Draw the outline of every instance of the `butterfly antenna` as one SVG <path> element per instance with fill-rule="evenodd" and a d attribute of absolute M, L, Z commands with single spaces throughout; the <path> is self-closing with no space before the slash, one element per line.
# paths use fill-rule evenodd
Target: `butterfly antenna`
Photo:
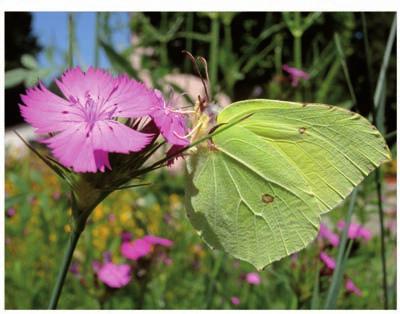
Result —
<path fill-rule="evenodd" d="M 203 57 L 197 57 L 197 61 L 198 60 L 203 64 L 204 68 L 204 69 L 206 76 L 207 88 L 203 81 L 203 86 L 204 86 L 207 99 L 207 102 L 210 102 L 211 100 L 208 93 L 210 84 L 208 69 L 208 64 L 205 58 Z"/>
<path fill-rule="evenodd" d="M 207 65 L 205 70 L 206 74 L 206 79 L 204 79 L 203 75 L 202 75 L 197 63 L 197 61 L 191 53 L 185 50 L 182 50 L 182 53 L 186 54 L 190 59 L 196 71 L 202 82 L 206 97 L 207 102 L 209 101 L 209 97 L 208 90 L 207 86 L 206 81 L 208 81 L 208 74 Z M 201 100 L 200 103 L 203 104 L 205 100 Z M 201 58 L 205 60 L 203 57 L 198 57 L 198 59 Z M 203 64 L 205 63 L 203 62 L 202 62 Z M 207 64 L 206 61 L 205 64 Z"/>

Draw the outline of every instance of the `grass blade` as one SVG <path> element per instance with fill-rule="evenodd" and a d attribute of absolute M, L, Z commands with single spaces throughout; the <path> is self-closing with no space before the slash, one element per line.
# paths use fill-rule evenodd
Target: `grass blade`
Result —
<path fill-rule="evenodd" d="M 342 281 L 345 268 L 346 261 L 348 256 L 348 252 L 346 255 L 346 245 L 348 238 L 348 232 L 352 216 L 354 211 L 356 198 L 358 193 L 358 188 L 355 188 L 352 193 L 349 206 L 346 218 L 346 224 L 343 230 L 341 235 L 338 253 L 336 261 L 336 267 L 333 274 L 331 283 L 328 292 L 324 308 L 327 309 L 335 309 L 336 305 L 337 298 L 339 294 L 340 288 Z"/>
<path fill-rule="evenodd" d="M 340 36 L 336 33 L 335 32 L 334 38 L 337 51 L 338 55 L 340 59 L 345 77 L 349 89 L 350 95 L 353 103 L 353 107 L 357 105 L 357 101 L 353 86 L 350 77 L 349 72 L 342 47 L 340 39 Z"/>
<path fill-rule="evenodd" d="M 319 267 L 317 267 L 314 284 L 312 297 L 311 302 L 311 309 L 319 309 L 320 305 L 319 292 L 320 288 L 319 287 L 320 276 L 319 275 L 320 271 Z"/>
<path fill-rule="evenodd" d="M 115 51 L 113 47 L 104 41 L 100 39 L 99 41 L 100 45 L 103 49 L 107 56 L 111 64 L 115 70 L 121 73 L 126 73 L 131 77 L 136 79 L 138 78 L 138 74 L 136 70 L 132 67 L 131 63 L 122 55 Z"/>
<path fill-rule="evenodd" d="M 394 41 L 396 34 L 396 23 L 397 25 L 396 13 L 395 15 L 392 24 L 389 36 L 387 42 L 381 67 L 379 75 L 377 84 L 374 95 L 374 101 L 375 111 L 377 111 L 379 105 L 379 101 L 384 88 L 384 84 L 386 80 L 386 74 L 388 66 L 390 55 L 393 47 Z"/>
<path fill-rule="evenodd" d="M 68 57 L 67 63 L 69 68 L 72 68 L 74 63 L 73 64 L 74 45 L 74 18 L 73 13 L 69 13 L 68 16 L 68 36 L 69 40 L 68 44 L 69 44 L 68 48 L 68 52 L 67 59 Z"/>
<path fill-rule="evenodd" d="M 373 119 L 380 132 L 384 133 L 384 115 L 383 113 L 385 101 L 385 96 L 386 74 L 391 53 L 393 46 L 396 33 L 396 28 L 397 20 L 395 14 L 389 35 L 386 45 L 382 63 L 373 99 L 374 104 Z M 388 310 L 388 290 L 387 281 L 386 258 L 386 252 L 384 228 L 384 217 L 382 199 L 381 172 L 379 168 L 375 173 L 375 180 L 378 199 L 379 218 L 380 228 L 381 261 L 382 265 L 382 276 L 383 296 L 384 308 Z"/>

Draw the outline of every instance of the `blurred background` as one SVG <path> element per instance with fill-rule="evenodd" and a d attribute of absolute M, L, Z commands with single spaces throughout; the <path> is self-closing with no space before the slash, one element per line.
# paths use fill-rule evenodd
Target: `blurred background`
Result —
<path fill-rule="evenodd" d="M 145 179 L 157 183 L 151 187 L 113 193 L 102 205 L 97 207 L 79 243 L 60 303 L 60 308 L 227 309 L 231 308 L 302 309 L 329 307 L 355 309 L 396 308 L 396 72 L 396 28 L 395 13 L 308 12 L 206 13 L 181 12 L 141 13 L 98 13 L 6 12 L 5 17 L 5 92 L 6 158 L 5 173 L 6 257 L 5 263 L 6 309 L 45 308 L 70 230 L 70 210 L 64 186 L 51 171 L 26 149 L 11 131 L 17 129 L 28 141 L 35 138 L 31 128 L 23 124 L 18 107 L 19 95 L 42 80 L 54 93 L 59 93 L 53 81 L 66 69 L 68 62 L 85 68 L 92 66 L 105 68 L 115 73 L 125 73 L 167 93 L 172 89 L 179 93 L 187 93 L 182 100 L 190 104 L 204 91 L 191 62 L 181 51 L 186 50 L 207 60 L 213 101 L 224 106 L 241 99 L 260 98 L 325 103 L 356 111 L 371 120 L 384 135 L 392 152 L 393 161 L 368 177 L 361 185 L 353 202 L 347 201 L 322 218 L 328 233 L 323 234 L 303 251 L 273 264 L 259 274 L 249 264 L 234 259 L 221 252 L 212 251 L 201 241 L 186 218 L 183 202 L 184 184 L 182 165 L 162 170 Z M 129 284 L 118 289 L 108 287 L 97 275 L 92 262 L 102 262 L 106 257 L 117 263 L 127 262 L 120 252 L 121 236 L 128 232 L 134 240 L 150 233 L 175 241 L 170 248 L 160 248 L 132 264 L 133 274 Z M 347 236 L 345 263 L 336 266 L 344 271 L 341 281 L 334 280 L 332 262 L 339 253 L 337 240 L 341 235 L 343 219 L 352 211 L 353 233 Z"/>

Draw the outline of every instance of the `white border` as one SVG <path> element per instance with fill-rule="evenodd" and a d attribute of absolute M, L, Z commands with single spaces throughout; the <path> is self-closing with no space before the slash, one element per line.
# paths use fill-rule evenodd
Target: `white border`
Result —
<path fill-rule="evenodd" d="M 155 0 L 39 0 L 34 1 L 24 0 L 1 0 L 0 6 L 1 10 L 0 15 L 0 64 L 1 68 L 0 79 L 1 86 L 0 91 L 0 118 L 3 124 L 1 129 L 0 146 L 0 162 L 4 168 L 4 40 L 4 11 L 240 11 L 244 12 L 249 11 L 395 11 L 399 12 L 400 6 L 399 0 L 315 0 L 287 0 L 273 1 L 263 0 Z M 0 180 L 1 184 L 0 193 L 2 203 L 0 215 L 1 244 L 0 257 L 1 276 L 0 285 L 0 302 L 1 312 L 5 312 L 4 287 L 4 170 Z M 172 310 L 164 310 L 163 313 L 174 313 L 179 312 L 204 313 L 200 310 L 186 310 L 182 311 Z M 399 62 L 397 68 L 397 98 L 399 101 L 400 90 L 399 71 Z M 127 313 L 132 313 L 132 310 L 114 310 L 106 312 Z M 397 291 L 399 291 L 399 269 L 397 266 Z M 134 313 L 147 313 L 156 311 L 146 311 L 134 310 Z M 264 311 L 247 310 L 246 313 L 259 313 Z M 74 313 L 86 313 L 86 310 L 75 310 Z M 397 39 L 397 52 L 400 52 L 400 43 Z M 400 301 L 397 295 L 397 308 L 400 308 Z M 397 121 L 400 121 L 400 113 L 398 109 L 397 114 Z M 331 313 L 340 313 L 345 311 L 325 311 Z M 397 236 L 397 243 L 400 243 L 400 236 L 398 231 Z M 26 311 L 16 310 L 15 313 L 26 313 Z M 397 28 L 397 34 L 399 34 L 400 27 L 398 21 Z M 400 191 L 397 189 L 397 200 L 400 196 Z M 307 313 L 310 311 L 300 310 L 299 313 Z M 279 313 L 275 309 L 268 313 Z M 228 310 L 224 312 L 232 313 L 234 311 Z M 357 310 L 351 313 L 362 313 Z M 60 314 L 69 310 L 61 310 Z M 101 310 L 91 310 L 96 313 Z M 399 220 L 397 229 L 399 232 Z M 391 313 L 396 312 L 392 309 Z"/>

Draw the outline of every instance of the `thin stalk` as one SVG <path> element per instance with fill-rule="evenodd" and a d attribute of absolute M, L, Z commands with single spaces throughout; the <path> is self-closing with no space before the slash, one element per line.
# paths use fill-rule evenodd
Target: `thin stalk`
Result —
<path fill-rule="evenodd" d="M 353 86 L 351 81 L 350 76 L 345 58 L 345 56 L 342 47 L 339 35 L 335 32 L 334 38 L 336 47 L 342 66 L 345 77 L 348 87 L 353 104 L 353 106 L 357 106 L 357 101 Z"/>
<path fill-rule="evenodd" d="M 277 35 L 276 37 L 276 41 L 277 43 L 274 50 L 274 57 L 275 69 L 276 73 L 280 76 L 282 76 L 282 44 L 283 40 L 281 35 Z"/>
<path fill-rule="evenodd" d="M 100 14 L 101 13 L 97 12 L 95 14 L 95 38 L 94 57 L 94 66 L 97 67 L 99 66 L 99 48 L 100 30 Z"/>
<path fill-rule="evenodd" d="M 348 232 L 352 216 L 354 211 L 356 198 L 358 193 L 358 188 L 355 188 L 351 196 L 350 202 L 346 218 L 346 222 L 345 227 L 341 235 L 338 253 L 336 261 L 336 266 L 333 274 L 331 283 L 329 287 L 328 293 L 324 308 L 327 309 L 334 309 L 335 307 L 341 284 L 345 267 L 345 263 L 347 258 L 346 249 L 346 245 L 348 237 Z"/>
<path fill-rule="evenodd" d="M 168 65 L 168 50 L 167 46 L 166 37 L 163 36 L 161 41 L 160 44 L 160 60 L 162 67 L 167 67 Z M 167 30 L 168 28 L 167 12 L 161 12 L 161 17 L 160 28 L 163 30 Z"/>
<path fill-rule="evenodd" d="M 207 292 L 206 299 L 206 309 L 209 309 L 211 306 L 212 297 L 214 293 L 215 283 L 216 280 L 220 272 L 225 256 L 222 252 L 215 258 L 214 262 L 213 269 L 211 274 Z"/>
<path fill-rule="evenodd" d="M 319 299 L 320 281 L 320 277 L 319 275 L 320 271 L 319 267 L 316 267 L 316 272 L 314 281 L 314 285 L 313 290 L 311 302 L 311 309 L 318 309 L 319 307 Z"/>
<path fill-rule="evenodd" d="M 391 27 L 390 33 L 387 42 L 384 54 L 383 61 L 381 66 L 377 84 L 374 95 L 374 101 L 375 111 L 378 107 L 381 90 L 383 89 L 388 65 L 391 52 L 396 34 L 396 14 L 395 14 Z"/>
<path fill-rule="evenodd" d="M 363 34 L 363 38 L 366 61 L 367 77 L 368 87 L 367 91 L 366 91 L 369 97 L 368 98 L 372 101 L 372 67 L 371 54 L 368 36 L 368 31 L 367 24 L 365 16 L 365 12 L 361 12 L 361 17 Z M 373 109 L 373 103 L 372 105 L 371 109 L 372 107 Z"/>
<path fill-rule="evenodd" d="M 393 47 L 396 30 L 396 14 L 394 17 L 387 42 L 381 67 L 376 88 L 375 90 L 373 102 L 374 102 L 373 119 L 378 128 L 382 132 L 384 132 L 382 121 L 378 121 L 378 112 L 383 109 L 379 106 L 383 105 L 382 97 L 385 91 L 386 75 L 388 65 L 391 52 Z M 386 250 L 384 230 L 384 217 L 382 201 L 382 191 L 380 170 L 378 169 L 375 174 L 375 180 L 378 198 L 379 219 L 380 227 L 380 239 L 381 249 L 380 256 L 381 254 L 382 271 L 383 279 L 382 277 L 384 309 L 388 309 L 388 292 L 387 281 L 386 258 Z M 382 115 L 381 119 L 383 119 Z"/>
<path fill-rule="evenodd" d="M 213 98 L 216 88 L 218 69 L 218 56 L 219 34 L 220 24 L 218 17 L 213 17 L 212 20 L 211 28 L 211 32 L 210 53 L 209 51 L 210 59 L 210 83 L 211 93 L 210 97 Z"/>
<path fill-rule="evenodd" d="M 382 280 L 383 290 L 383 294 L 384 308 L 388 310 L 388 291 L 387 280 L 386 257 L 386 250 L 384 230 L 384 217 L 382 199 L 382 189 L 381 184 L 380 169 L 376 169 L 375 176 L 376 187 L 378 198 L 379 217 L 380 231 L 380 244 L 381 248 L 380 252 L 382 267 L 382 273 L 383 277 Z"/>
<path fill-rule="evenodd" d="M 56 309 L 57 307 L 58 301 L 61 294 L 64 283 L 67 273 L 69 269 L 73 254 L 80 236 L 83 230 L 74 230 L 71 234 L 67 248 L 63 259 L 62 264 L 57 277 L 56 283 L 53 290 L 49 304 L 48 309 Z"/>
<path fill-rule="evenodd" d="M 209 42 L 210 40 L 210 34 L 205 34 L 193 32 L 181 31 L 182 32 L 177 32 L 174 37 L 174 38 L 179 37 L 189 38 L 193 40 L 204 42 Z M 186 49 L 184 50 L 188 50 L 188 51 L 190 50 Z"/>
<path fill-rule="evenodd" d="M 194 13 L 190 12 L 188 14 L 187 12 L 186 27 L 185 31 L 188 33 L 192 33 L 193 31 L 194 17 Z M 192 47 L 193 41 L 191 37 L 186 37 L 185 39 L 186 43 L 185 46 L 185 50 L 192 52 Z M 185 58 L 184 65 L 184 71 L 187 73 L 191 72 L 190 71 L 190 65 L 191 67 L 190 60 L 187 58 Z"/>
<path fill-rule="evenodd" d="M 71 68 L 73 67 L 73 60 L 74 40 L 74 20 L 73 13 L 68 13 L 68 35 L 69 41 L 67 61 L 68 67 Z"/>
<path fill-rule="evenodd" d="M 294 29 L 292 33 L 294 40 L 293 52 L 294 54 L 294 63 L 296 68 L 301 69 L 302 67 L 302 33 L 303 35 L 301 28 L 301 17 L 300 12 L 295 12 L 294 21 Z M 296 101 L 301 101 L 301 92 L 299 88 L 297 88 L 295 93 L 295 97 Z"/>
<path fill-rule="evenodd" d="M 325 103 L 325 99 L 328 93 L 330 88 L 333 84 L 332 83 L 336 76 L 340 68 L 341 63 L 339 59 L 336 59 L 329 70 L 318 91 L 316 97 L 317 102 Z"/>

